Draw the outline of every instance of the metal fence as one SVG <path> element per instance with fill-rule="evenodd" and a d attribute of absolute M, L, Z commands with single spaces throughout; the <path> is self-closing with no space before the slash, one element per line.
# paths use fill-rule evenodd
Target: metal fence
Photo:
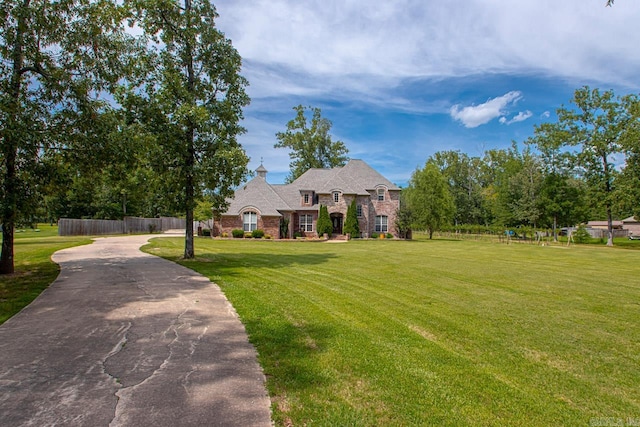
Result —
<path fill-rule="evenodd" d="M 126 234 L 133 233 L 147 233 L 162 232 L 175 229 L 186 229 L 186 223 L 184 219 L 168 217 L 152 218 L 124 217 L 124 220 L 105 220 L 83 219 L 71 219 L 63 218 L 58 221 L 58 232 L 59 236 L 90 235 Z"/>

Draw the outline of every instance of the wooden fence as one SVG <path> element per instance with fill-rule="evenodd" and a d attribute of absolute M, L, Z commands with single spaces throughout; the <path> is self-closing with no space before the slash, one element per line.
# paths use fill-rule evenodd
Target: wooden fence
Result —
<path fill-rule="evenodd" d="M 105 220 L 83 219 L 69 219 L 63 218 L 58 221 L 58 232 L 59 236 L 91 235 L 125 234 L 134 233 L 147 233 L 162 232 L 174 229 L 186 229 L 185 219 L 167 217 L 151 218 L 125 217 L 124 220 Z"/>

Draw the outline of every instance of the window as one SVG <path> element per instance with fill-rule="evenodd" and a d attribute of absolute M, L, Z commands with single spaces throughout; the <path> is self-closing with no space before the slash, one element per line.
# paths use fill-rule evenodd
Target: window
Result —
<path fill-rule="evenodd" d="M 339 202 L 339 192 L 334 192 L 333 195 L 334 202 Z"/>
<path fill-rule="evenodd" d="M 381 188 L 377 190 L 378 201 L 384 201 L 385 199 L 385 190 L 382 188 Z"/>
<path fill-rule="evenodd" d="M 362 205 L 358 204 L 356 207 L 357 217 L 362 217 Z"/>
<path fill-rule="evenodd" d="M 243 214 L 243 229 L 245 232 L 249 232 L 253 231 L 257 229 L 257 214 L 254 212 L 247 212 Z"/>
<path fill-rule="evenodd" d="M 388 231 L 388 217 L 384 215 L 380 215 L 375 217 L 375 231 L 380 233 L 387 233 Z"/>
<path fill-rule="evenodd" d="M 309 194 L 304 194 L 304 204 L 309 204 Z"/>
<path fill-rule="evenodd" d="M 302 231 L 309 232 L 313 231 L 313 216 L 304 214 L 300 216 L 300 228 Z"/>

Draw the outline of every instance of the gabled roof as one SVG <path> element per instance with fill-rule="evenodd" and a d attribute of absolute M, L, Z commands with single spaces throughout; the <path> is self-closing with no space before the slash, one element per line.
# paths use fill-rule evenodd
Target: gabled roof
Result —
<path fill-rule="evenodd" d="M 310 191 L 319 194 L 326 194 L 337 191 L 347 194 L 351 194 L 368 196 L 370 191 L 382 186 L 392 191 L 400 191 L 399 187 L 389 181 L 362 160 L 352 159 L 345 166 L 328 169 L 310 169 L 303 174 L 290 184 L 269 185 L 262 173 L 255 177 L 242 187 L 237 189 L 228 209 L 224 215 L 239 215 L 244 209 L 251 208 L 256 209 L 264 216 L 281 216 L 280 212 L 302 210 L 317 210 L 317 206 L 300 206 L 301 192 Z M 266 174 L 266 169 L 261 166 Z"/>
<path fill-rule="evenodd" d="M 310 169 L 289 185 L 294 186 L 301 190 L 312 190 L 323 195 L 337 190 L 347 194 L 369 195 L 368 190 L 374 190 L 380 186 L 386 187 L 390 190 L 401 190 L 396 185 L 392 183 L 362 160 L 356 159 L 352 159 L 343 167 L 337 167 L 330 169 Z"/>
<path fill-rule="evenodd" d="M 291 210 L 286 202 L 283 201 L 280 197 L 262 176 L 257 176 L 235 191 L 234 198 L 230 202 L 226 215 L 237 215 L 247 208 L 255 208 L 264 216 L 281 216 L 280 211 L 286 211 Z"/>

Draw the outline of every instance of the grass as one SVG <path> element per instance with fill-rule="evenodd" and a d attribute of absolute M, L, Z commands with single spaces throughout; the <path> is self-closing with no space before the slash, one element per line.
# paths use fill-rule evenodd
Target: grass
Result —
<path fill-rule="evenodd" d="M 183 240 L 153 239 L 148 251 L 177 261 L 208 276 L 219 284 L 242 318 L 265 371 L 276 425 L 396 425 L 588 425 L 605 417 L 625 420 L 640 417 L 640 252 L 591 246 L 547 247 L 447 240 L 389 241 L 354 241 L 344 244 L 196 239 L 196 261 L 179 261 Z"/>
<path fill-rule="evenodd" d="M 14 252 L 14 257 L 15 274 L 4 276 L 0 275 L 0 325 L 27 305 L 54 281 L 60 271 L 58 265 L 52 262 L 50 258 L 52 254 L 58 250 L 91 242 L 87 237 L 57 237 L 57 226 L 41 225 L 38 232 L 28 229 L 15 233 Z"/>

